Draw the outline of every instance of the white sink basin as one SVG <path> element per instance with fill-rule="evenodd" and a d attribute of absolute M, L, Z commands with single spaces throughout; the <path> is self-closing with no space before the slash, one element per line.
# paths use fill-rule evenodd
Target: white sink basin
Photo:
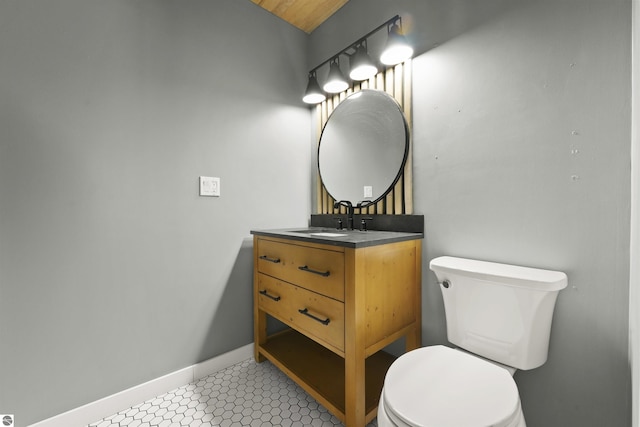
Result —
<path fill-rule="evenodd" d="M 304 234 L 312 236 L 325 237 L 341 237 L 348 236 L 348 234 L 338 230 L 334 230 L 336 231 L 319 228 L 314 229 L 307 229 L 292 231 L 298 233 Z"/>
<path fill-rule="evenodd" d="M 346 234 L 337 233 L 327 232 L 318 232 L 314 233 L 308 233 L 313 236 L 328 237 L 343 237 L 348 235 Z"/>

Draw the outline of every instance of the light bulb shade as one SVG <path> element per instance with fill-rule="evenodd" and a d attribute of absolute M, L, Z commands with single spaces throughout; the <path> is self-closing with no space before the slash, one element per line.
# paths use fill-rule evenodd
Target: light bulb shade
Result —
<path fill-rule="evenodd" d="M 315 73 L 311 73 L 309 77 L 307 88 L 303 97 L 303 102 L 310 104 L 317 104 L 322 102 L 326 100 L 326 97 L 322 91 L 318 83 Z"/>
<path fill-rule="evenodd" d="M 395 22 L 391 27 L 388 34 L 388 39 L 380 59 L 381 62 L 386 65 L 396 65 L 410 58 L 413 54 L 413 49 L 409 44 L 406 39 L 401 33 L 399 26 Z"/>
<path fill-rule="evenodd" d="M 356 49 L 354 55 L 350 57 L 350 78 L 357 81 L 363 81 L 375 76 L 378 71 L 376 66 L 368 55 L 365 43 L 361 43 Z"/>
<path fill-rule="evenodd" d="M 346 80 L 341 70 L 339 65 L 339 61 L 336 59 L 331 62 L 330 66 L 327 80 L 323 87 L 324 91 L 331 93 L 339 93 L 346 90 L 349 86 L 349 84 Z"/>

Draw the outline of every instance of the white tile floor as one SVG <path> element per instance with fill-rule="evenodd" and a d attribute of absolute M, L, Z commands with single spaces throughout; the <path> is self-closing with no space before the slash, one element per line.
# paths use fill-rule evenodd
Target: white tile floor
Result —
<path fill-rule="evenodd" d="M 251 358 L 226 369 L 122 411 L 104 419 L 92 423 L 87 427 L 177 427 L 181 426 L 202 427 L 228 427 L 232 426 L 271 427 L 301 427 L 305 426 L 320 427 L 343 426 L 340 421 L 268 361 L 258 364 Z M 375 420 L 366 427 L 378 427 Z"/>

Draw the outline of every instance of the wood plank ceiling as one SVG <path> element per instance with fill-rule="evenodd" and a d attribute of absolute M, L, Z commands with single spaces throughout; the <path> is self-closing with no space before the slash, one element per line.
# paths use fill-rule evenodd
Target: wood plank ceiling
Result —
<path fill-rule="evenodd" d="M 349 0 L 250 0 L 254 3 L 305 32 L 309 34 L 344 5 Z"/>

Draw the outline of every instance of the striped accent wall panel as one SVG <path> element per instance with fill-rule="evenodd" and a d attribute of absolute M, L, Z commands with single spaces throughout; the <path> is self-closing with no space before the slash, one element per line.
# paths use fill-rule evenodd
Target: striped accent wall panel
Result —
<path fill-rule="evenodd" d="M 349 95 L 363 89 L 374 89 L 383 91 L 394 97 L 403 110 L 410 132 L 412 128 L 411 113 L 411 59 L 379 73 L 367 81 L 357 83 L 351 88 L 341 93 L 327 98 L 327 100 L 316 106 L 316 116 L 317 140 L 319 145 L 322 130 L 333 110 Z M 412 168 L 412 139 L 410 134 L 409 139 L 409 151 L 403 173 L 391 192 L 382 200 L 376 204 L 362 209 L 356 209 L 355 214 L 378 214 L 397 215 L 413 213 Z M 345 207 L 333 208 L 335 200 L 329 195 L 322 183 L 318 172 L 317 179 L 317 190 L 316 212 L 320 214 L 331 214 L 346 213 Z"/>

